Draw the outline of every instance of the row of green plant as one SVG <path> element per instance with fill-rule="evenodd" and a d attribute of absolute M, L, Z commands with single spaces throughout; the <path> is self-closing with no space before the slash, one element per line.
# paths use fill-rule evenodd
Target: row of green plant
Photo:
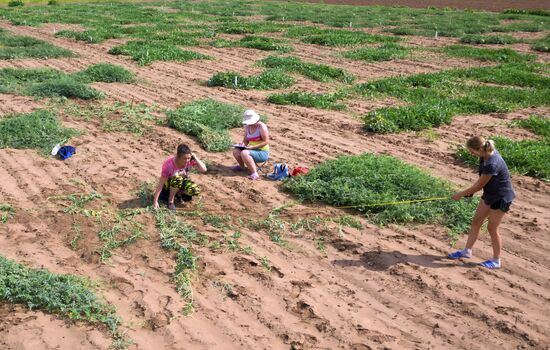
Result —
<path fill-rule="evenodd" d="M 70 51 L 60 48 L 44 41 L 25 36 L 14 35 L 3 29 L 0 29 L 0 59 L 38 58 L 46 59 L 50 58 L 71 57 L 75 55 Z"/>
<path fill-rule="evenodd" d="M 186 50 L 183 50 L 176 45 L 162 41 L 130 41 L 126 43 L 112 48 L 107 52 L 114 55 L 125 55 L 129 56 L 140 65 L 148 65 L 156 61 L 170 61 L 185 62 L 198 59 L 211 59 L 209 56 L 195 52 Z"/>
<path fill-rule="evenodd" d="M 517 63 L 534 61 L 537 56 L 530 54 L 521 54 L 509 48 L 501 49 L 480 48 L 462 45 L 450 45 L 441 49 L 441 52 L 452 57 L 469 58 L 481 61 L 485 61 L 507 63 Z"/>
<path fill-rule="evenodd" d="M 37 149 L 44 155 L 49 153 L 56 144 L 62 144 L 68 141 L 72 137 L 78 134 L 76 130 L 63 127 L 55 114 L 49 111 L 43 110 L 38 110 L 27 114 L 18 114 L 10 116 L 6 116 L 0 120 L 0 149 L 4 148 L 27 149 Z"/>
<path fill-rule="evenodd" d="M 340 68 L 336 68 L 326 65 L 306 62 L 297 57 L 291 56 L 268 56 L 267 58 L 260 60 L 256 65 L 270 69 L 280 69 L 286 72 L 293 73 L 298 73 L 313 80 L 324 82 L 337 81 L 345 83 L 352 83 L 355 79 L 355 77 L 344 70 Z"/>
<path fill-rule="evenodd" d="M 224 103 L 211 99 L 196 100 L 182 106 L 176 110 L 167 112 L 169 126 L 179 131 L 197 138 L 202 147 L 209 151 L 224 151 L 230 148 L 231 144 L 234 143 L 229 134 L 228 130 L 242 125 L 242 114 L 245 108 L 235 105 Z"/>
<path fill-rule="evenodd" d="M 266 51 L 277 51 L 282 53 L 287 52 L 293 51 L 293 49 L 287 45 L 285 40 L 259 36 L 252 36 L 248 35 L 238 40 L 234 40 L 218 39 L 211 42 L 210 41 L 210 45 L 220 48 L 229 47 L 238 47 L 251 48 Z"/>
<path fill-rule="evenodd" d="M 102 98 L 103 94 L 87 85 L 94 82 L 102 82 L 111 83 L 115 82 L 126 83 L 130 83 L 135 81 L 135 75 L 122 67 L 110 64 L 94 64 L 82 71 L 71 74 L 67 74 L 59 70 L 44 68 L 35 69 L 15 68 L 6 68 L 0 69 L 0 93 L 7 93 L 43 97 L 57 97 L 61 96 L 69 98 L 94 99 Z"/>
<path fill-rule="evenodd" d="M 314 93 L 299 91 L 283 93 L 268 94 L 267 101 L 274 104 L 283 105 L 299 105 L 299 106 L 333 110 L 342 110 L 346 109 L 346 106 L 340 102 L 346 95 L 345 91 L 333 93 Z"/>
<path fill-rule="evenodd" d="M 411 49 L 394 43 L 388 43 L 375 47 L 366 47 L 353 50 L 345 52 L 341 55 L 346 59 L 363 61 L 370 62 L 387 61 L 397 59 L 401 59 L 406 57 L 410 55 Z"/>
<path fill-rule="evenodd" d="M 307 26 L 296 26 L 287 31 L 286 36 L 292 38 L 299 38 L 303 43 L 325 46 L 339 47 L 348 46 L 354 46 L 362 44 L 385 43 L 395 42 L 401 40 L 397 37 L 374 34 L 370 34 L 362 31 L 343 30 L 335 29 L 322 29 L 317 27 Z"/>
<path fill-rule="evenodd" d="M 292 77 L 285 73 L 285 71 L 280 69 L 268 69 L 258 75 L 243 76 L 238 73 L 232 72 L 219 72 L 215 74 L 207 81 L 207 85 L 211 87 L 224 87 L 236 89 L 243 89 L 247 90 L 254 89 L 263 90 L 285 88 L 292 86 L 296 80 Z"/>
<path fill-rule="evenodd" d="M 102 130 L 108 132 L 128 132 L 140 136 L 149 131 L 153 122 L 159 123 L 162 121 L 154 115 L 162 110 L 156 105 L 147 105 L 143 103 L 122 102 L 106 103 L 88 103 L 84 104 L 75 102 L 64 98 L 52 100 L 51 107 L 59 113 L 68 117 L 89 122 L 98 122 Z"/>
<path fill-rule="evenodd" d="M 315 167 L 305 176 L 296 177 L 285 182 L 284 187 L 296 195 L 302 200 L 311 201 L 319 201 L 335 206 L 356 206 L 355 209 L 363 213 L 374 223 L 381 225 L 393 223 L 417 223 L 440 224 L 449 228 L 453 237 L 467 230 L 471 221 L 477 203 L 469 200 L 453 201 L 450 198 L 454 191 L 450 184 L 432 176 L 418 168 L 407 164 L 393 157 L 366 153 L 358 156 L 341 156 L 336 159 L 327 161 Z M 377 204 L 440 197 L 446 197 L 446 200 L 408 204 L 384 205 Z"/>
<path fill-rule="evenodd" d="M 383 96 L 393 96 L 409 104 L 405 106 L 377 108 L 364 116 L 365 130 L 378 133 L 390 133 L 408 130 L 417 131 L 450 123 L 455 115 L 485 114 L 496 112 L 507 112 L 520 108 L 548 105 L 550 100 L 550 79 L 544 72 L 548 69 L 546 65 L 527 63 L 514 63 L 490 67 L 456 69 L 439 72 L 387 78 L 360 84 L 351 88 L 341 89 L 337 93 L 320 94 L 305 92 L 292 92 L 272 95 L 267 98 L 271 102 L 281 104 L 293 104 L 310 107 L 339 109 L 343 107 L 339 102 L 353 96 L 376 98 Z"/>
<path fill-rule="evenodd" d="M 172 279 L 176 287 L 177 292 L 181 295 L 185 302 L 185 305 L 182 311 L 184 315 L 190 315 L 194 310 L 194 302 L 192 286 L 192 281 L 197 269 L 197 261 L 198 257 L 194 254 L 191 247 L 201 236 L 193 227 L 182 221 L 175 215 L 164 210 L 157 210 L 154 214 L 157 226 L 160 236 L 160 243 L 162 248 L 167 250 L 176 252 L 176 266 Z"/>
<path fill-rule="evenodd" d="M 114 307 L 97 296 L 91 282 L 83 277 L 68 275 L 55 274 L 43 269 L 32 269 L 0 255 L 0 301 L 9 303 L 22 304 L 30 310 L 38 310 L 59 315 L 71 320 L 86 322 L 92 324 L 103 325 L 111 334 L 113 338 L 112 348 L 124 348 L 128 341 L 125 336 L 119 329 L 121 323 L 116 314 Z"/>
<path fill-rule="evenodd" d="M 365 116 L 365 128 L 369 131 L 384 133 L 406 130 L 420 130 L 450 123 L 455 115 L 484 114 L 495 112 L 505 112 L 524 107 L 548 105 L 550 98 L 550 78 L 540 74 L 545 69 L 545 65 L 531 64 L 504 64 L 500 66 L 452 70 L 434 73 L 384 79 L 359 85 L 355 89 L 360 95 L 373 97 L 382 94 L 396 97 L 408 102 L 409 106 L 400 107 L 378 108 Z"/>
<path fill-rule="evenodd" d="M 493 32 L 540 31 L 549 29 L 550 23 L 547 16 L 540 13 L 531 12 L 519 13 L 495 13 L 471 10 L 459 10 L 447 8 L 414 8 L 400 7 L 332 5 L 320 3 L 316 4 L 296 2 L 259 1 L 237 0 L 230 3 L 219 1 L 203 1 L 193 3 L 193 9 L 202 13 L 220 16 L 228 16 L 235 15 L 242 16 L 265 15 L 268 20 L 283 21 L 307 21 L 331 26 L 348 28 L 375 27 L 390 27 L 387 31 L 403 35 L 416 35 L 433 36 L 437 33 L 441 36 L 449 36 L 460 37 L 466 34 L 479 34 Z M 169 6 L 185 11 L 189 8 L 187 4 L 173 3 Z M 519 20 L 513 23 L 503 24 L 504 20 Z"/>
<path fill-rule="evenodd" d="M 550 118 L 542 116 L 533 115 L 528 118 L 514 122 L 511 126 L 525 128 L 540 136 L 538 139 L 529 139 L 517 141 L 501 136 L 497 136 L 491 137 L 495 142 L 497 149 L 505 160 L 508 166 L 513 172 L 524 175 L 532 176 L 550 182 Z M 457 157 L 472 166 L 478 166 L 478 159 L 470 154 L 467 149 L 462 148 L 457 151 Z"/>

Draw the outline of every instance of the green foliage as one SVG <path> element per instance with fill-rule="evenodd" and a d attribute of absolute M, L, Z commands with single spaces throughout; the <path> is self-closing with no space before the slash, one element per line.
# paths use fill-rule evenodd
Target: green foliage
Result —
<path fill-rule="evenodd" d="M 72 52 L 55 46 L 47 42 L 29 37 L 12 35 L 7 31 L 0 29 L 0 59 L 38 58 L 45 59 L 51 58 L 68 57 L 75 56 Z"/>
<path fill-rule="evenodd" d="M 535 57 L 534 55 L 520 54 L 511 49 L 497 49 L 481 48 L 459 45 L 451 45 L 442 49 L 442 52 L 452 57 L 470 58 L 482 61 L 486 61 L 507 62 L 511 63 L 516 62 L 526 62 L 533 61 Z"/>
<path fill-rule="evenodd" d="M 120 38 L 121 36 L 116 30 L 115 28 L 108 28 L 100 28 L 92 30 L 88 30 L 79 32 L 79 31 L 64 30 L 60 31 L 55 34 L 56 37 L 61 37 L 68 38 L 89 43 L 100 43 L 106 40 L 111 39 Z"/>
<path fill-rule="evenodd" d="M 355 77 L 344 70 L 343 69 L 331 67 L 323 64 L 316 64 L 302 61 L 300 58 L 291 56 L 284 57 L 276 56 L 270 56 L 258 62 L 258 65 L 264 67 L 272 69 L 280 69 L 289 72 L 296 72 L 316 81 L 327 82 L 335 80 L 346 83 L 350 83 L 354 81 Z"/>
<path fill-rule="evenodd" d="M 103 97 L 103 93 L 100 92 L 83 83 L 78 81 L 71 77 L 66 76 L 58 79 L 41 82 L 30 85 L 24 91 L 26 95 L 41 97 L 57 97 L 61 96 L 69 98 L 78 98 L 86 100 L 99 99 Z"/>
<path fill-rule="evenodd" d="M 8 6 L 11 7 L 17 7 L 24 6 L 24 4 L 22 0 L 11 0 L 8 2 Z"/>
<path fill-rule="evenodd" d="M 394 42 L 399 40 L 399 38 L 366 33 L 359 31 L 351 31 L 328 29 L 320 30 L 315 34 L 306 35 L 302 37 L 301 41 L 305 43 L 326 46 L 351 46 L 355 45 L 385 42 Z"/>
<path fill-rule="evenodd" d="M 341 55 L 345 58 L 353 60 L 360 60 L 369 62 L 382 61 L 387 61 L 406 57 L 410 54 L 410 49 L 394 43 L 387 43 L 378 47 L 368 48 L 362 48 L 350 51 L 345 52 Z"/>
<path fill-rule="evenodd" d="M 60 315 L 73 320 L 80 320 L 95 324 L 104 324 L 115 336 L 120 323 L 115 313 L 114 307 L 102 301 L 95 295 L 90 286 L 90 282 L 83 278 L 78 276 L 54 274 L 42 269 L 32 269 L 13 261 L 0 256 L 0 300 L 11 303 L 22 304 L 31 310 L 39 310 Z"/>
<path fill-rule="evenodd" d="M 11 205 L 6 203 L 2 203 L 1 205 L 0 203 L 0 222 L 1 224 L 5 224 L 9 218 L 13 217 L 15 210 Z"/>
<path fill-rule="evenodd" d="M 259 75 L 244 77 L 237 73 L 233 72 L 221 72 L 217 73 L 208 80 L 207 85 L 211 87 L 218 86 L 237 89 L 246 89 L 244 90 L 255 89 L 263 90 L 285 88 L 289 87 L 295 83 L 295 79 L 289 76 L 283 71 L 279 69 L 268 69 Z"/>
<path fill-rule="evenodd" d="M 280 32 L 290 27 L 290 25 L 286 25 L 277 23 L 269 22 L 228 22 L 226 23 L 222 23 L 215 31 L 228 34 L 245 34 L 268 33 Z"/>
<path fill-rule="evenodd" d="M 167 112 L 169 126 L 188 135 L 196 136 L 203 147 L 209 151 L 224 151 L 228 149 L 232 143 L 228 130 L 242 125 L 242 115 L 244 108 L 240 106 L 223 103 L 212 99 L 204 99 L 191 102 L 174 111 Z"/>
<path fill-rule="evenodd" d="M 333 206 L 359 206 L 357 210 L 366 213 L 371 221 L 381 225 L 391 223 L 405 223 L 412 222 L 419 223 L 442 224 L 449 228 L 456 233 L 467 231 L 477 203 L 466 201 L 455 202 L 450 200 L 453 191 L 449 184 L 437 178 L 431 176 L 418 168 L 408 165 L 393 157 L 368 154 L 363 154 L 358 156 L 342 156 L 334 160 L 327 161 L 311 170 L 308 175 L 293 178 L 284 183 L 284 187 L 294 193 L 302 200 L 315 201 L 322 201 Z M 375 204 L 427 198 L 448 196 L 449 200 L 397 205 L 375 206 L 368 206 Z"/>
<path fill-rule="evenodd" d="M 379 133 L 389 133 L 404 130 L 413 130 L 417 131 L 449 123 L 455 115 L 483 114 L 495 112 L 508 112 L 518 108 L 547 105 L 550 100 L 550 78 L 540 73 L 544 66 L 533 64 L 505 64 L 501 66 L 451 70 L 435 73 L 421 74 L 404 77 L 392 77 L 362 84 L 355 87 L 355 93 L 366 96 L 390 95 L 402 99 L 411 104 L 406 106 L 379 108 L 368 113 L 364 118 L 366 130 Z"/>
<path fill-rule="evenodd" d="M 550 52 L 550 34 L 549 34 L 544 37 L 544 38 L 537 41 L 532 45 L 532 49 L 536 51 L 543 52 Z"/>
<path fill-rule="evenodd" d="M 199 234 L 189 225 L 181 221 L 174 215 L 158 209 L 155 213 L 155 218 L 161 239 L 161 245 L 164 249 L 177 251 L 176 266 L 174 274 L 172 278 L 178 292 L 183 298 L 186 304 L 182 311 L 184 315 L 188 315 L 192 313 L 194 308 L 193 303 L 192 278 L 197 269 L 197 258 L 193 253 L 189 247 L 183 244 L 189 245 L 193 242 L 201 239 Z"/>
<path fill-rule="evenodd" d="M 234 40 L 234 41 L 222 39 L 218 39 L 211 42 L 210 41 L 210 45 L 220 48 L 231 47 L 241 47 L 250 48 L 267 51 L 289 52 L 294 50 L 290 47 L 284 44 L 287 42 L 282 40 L 267 37 L 251 36 L 246 36 L 238 40 Z"/>
<path fill-rule="evenodd" d="M 511 36 L 507 35 L 467 35 L 460 39 L 461 43 L 477 45 L 495 44 L 500 45 L 512 44 L 520 41 Z"/>
<path fill-rule="evenodd" d="M 548 117 L 532 116 L 527 119 L 517 121 L 511 124 L 515 127 L 520 127 L 531 130 L 536 134 L 543 137 L 540 139 L 515 141 L 505 137 L 497 136 L 492 138 L 495 142 L 496 147 L 506 162 L 511 171 L 520 174 L 539 178 L 546 181 L 550 181 L 550 150 L 550 120 Z M 464 161 L 471 166 L 478 166 L 479 158 L 472 156 L 466 148 L 462 148 L 457 151 L 458 158 Z"/>
<path fill-rule="evenodd" d="M 548 140 L 550 140 L 550 118 L 536 115 L 532 115 L 527 119 L 523 119 L 513 122 L 511 126 L 516 127 L 520 127 L 529 130 L 538 135 L 539 135 Z"/>
<path fill-rule="evenodd" d="M 291 92 L 287 93 L 271 94 L 266 100 L 271 103 L 282 105 L 298 105 L 300 106 L 334 110 L 341 110 L 345 109 L 345 105 L 336 102 L 343 98 L 343 93 L 335 93 L 323 94 L 304 92 Z"/>
<path fill-rule="evenodd" d="M 208 56 L 195 52 L 182 50 L 176 45 L 159 41 L 130 41 L 122 45 L 116 46 L 110 49 L 108 53 L 115 55 L 126 55 L 130 56 L 140 65 L 148 65 L 155 61 L 172 61 L 185 62 L 196 59 L 209 59 Z"/>
<path fill-rule="evenodd" d="M 144 211 L 141 209 L 126 209 L 122 210 L 118 210 L 111 218 L 103 218 L 104 228 L 98 233 L 99 239 L 105 243 L 98 249 L 101 263 L 107 261 L 112 255 L 115 249 L 134 243 L 139 239 L 145 237 L 145 234 L 143 230 L 143 225 L 136 221 L 136 217 Z"/>
<path fill-rule="evenodd" d="M 36 149 L 40 151 L 44 154 L 48 154 L 57 143 L 63 144 L 70 138 L 78 133 L 74 130 L 63 127 L 55 114 L 44 110 L 39 110 L 26 114 L 21 114 L 7 117 L 0 120 L 0 148 L 32 149 Z"/>
<path fill-rule="evenodd" d="M 80 119 L 90 122 L 96 120 L 100 123 L 102 130 L 108 132 L 128 132 L 137 135 L 144 135 L 150 128 L 150 123 L 158 119 L 152 114 L 159 111 L 157 105 L 149 106 L 143 103 L 135 104 L 130 102 L 100 103 L 94 103 L 86 104 L 76 103 L 68 100 L 60 99 L 54 103 L 53 107 L 69 117 Z"/>
<path fill-rule="evenodd" d="M 135 74 L 131 72 L 120 66 L 115 65 L 106 63 L 96 64 L 88 66 L 86 69 L 76 74 L 77 77 L 85 82 L 101 82 L 112 83 L 116 82 L 121 83 L 132 83 L 136 81 Z"/>

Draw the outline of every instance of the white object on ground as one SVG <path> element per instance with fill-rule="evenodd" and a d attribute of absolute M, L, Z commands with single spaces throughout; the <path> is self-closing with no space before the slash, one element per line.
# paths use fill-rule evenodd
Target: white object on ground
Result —
<path fill-rule="evenodd" d="M 53 156 L 57 155 L 58 152 L 61 147 L 60 144 L 58 144 L 52 149 L 51 154 Z"/>

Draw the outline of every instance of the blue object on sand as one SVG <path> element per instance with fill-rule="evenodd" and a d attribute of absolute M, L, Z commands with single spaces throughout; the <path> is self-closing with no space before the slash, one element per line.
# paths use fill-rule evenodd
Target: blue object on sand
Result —
<path fill-rule="evenodd" d="M 57 155 L 61 160 L 65 160 L 70 157 L 76 153 L 76 151 L 75 147 L 71 146 L 64 146 L 60 148 L 57 154 Z"/>

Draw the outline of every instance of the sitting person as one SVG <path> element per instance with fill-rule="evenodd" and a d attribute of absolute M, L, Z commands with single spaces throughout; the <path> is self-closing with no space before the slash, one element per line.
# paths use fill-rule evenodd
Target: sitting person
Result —
<path fill-rule="evenodd" d="M 239 145 L 246 147 L 241 148 L 234 148 L 233 155 L 239 164 L 230 168 L 234 171 L 241 171 L 246 167 L 249 172 L 248 178 L 251 180 L 256 180 L 260 178 L 257 172 L 256 163 L 262 163 L 268 160 L 269 156 L 269 132 L 267 127 L 264 123 L 260 121 L 260 117 L 254 110 L 246 110 L 243 115 L 243 123 L 245 126 L 245 131 L 243 141 Z"/>
<path fill-rule="evenodd" d="M 176 195 L 180 202 L 190 201 L 192 197 L 200 194 L 200 190 L 198 186 L 189 179 L 189 173 L 192 167 L 196 167 L 201 172 L 207 172 L 205 164 L 192 152 L 188 146 L 184 144 L 180 144 L 177 148 L 176 156 L 170 158 L 164 161 L 159 182 L 154 194 L 154 208 L 159 209 L 159 197 L 168 201 L 168 207 L 171 211 L 176 209 L 174 202 Z"/>

